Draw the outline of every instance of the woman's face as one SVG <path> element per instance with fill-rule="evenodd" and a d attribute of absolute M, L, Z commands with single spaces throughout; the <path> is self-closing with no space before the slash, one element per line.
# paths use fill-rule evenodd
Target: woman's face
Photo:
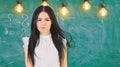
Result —
<path fill-rule="evenodd" d="M 45 35 L 50 34 L 50 30 L 51 26 L 52 23 L 50 18 L 48 14 L 46 12 L 42 12 L 38 15 L 37 24 L 36 22 L 37 26 L 38 31 L 39 29 L 40 34 L 44 34 Z"/>

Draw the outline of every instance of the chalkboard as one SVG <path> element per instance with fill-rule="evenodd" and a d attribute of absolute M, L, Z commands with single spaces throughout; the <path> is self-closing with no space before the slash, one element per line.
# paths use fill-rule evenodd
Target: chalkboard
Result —
<path fill-rule="evenodd" d="M 48 1 L 50 5 L 53 9 L 55 13 L 59 24 L 62 29 L 70 33 L 71 34 L 74 41 L 75 42 L 71 44 L 74 45 L 72 48 L 68 47 L 68 67 L 119 67 L 120 65 L 120 13 L 119 15 L 120 7 L 120 0 L 105 0 L 105 3 L 106 7 L 108 10 L 109 15 L 105 18 L 104 19 L 97 16 L 97 13 L 100 7 L 100 5 L 102 2 L 102 0 L 89 0 L 92 6 L 92 9 L 88 12 L 84 12 L 81 8 L 81 6 L 83 2 L 83 0 L 66 0 L 67 7 L 68 7 L 70 11 L 70 15 L 66 18 L 59 16 L 58 9 L 60 8 L 63 1 L 64 0 L 48 0 Z M 4 0 L 0 0 L 0 67 L 25 67 L 24 56 L 23 48 L 22 45 L 23 45 L 22 41 L 22 37 L 31 35 L 30 34 L 30 27 L 32 14 L 35 9 L 36 8 L 40 5 L 41 1 L 42 0 L 22 0 L 22 4 L 23 4 L 25 8 L 25 12 L 22 14 L 17 14 L 14 12 L 14 8 L 16 4 L 16 0 L 10 0 L 6 1 Z"/>

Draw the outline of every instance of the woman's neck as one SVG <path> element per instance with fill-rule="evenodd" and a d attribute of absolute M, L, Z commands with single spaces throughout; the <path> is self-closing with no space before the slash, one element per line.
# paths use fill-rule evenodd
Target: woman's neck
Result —
<path fill-rule="evenodd" d="M 46 33 L 40 33 L 40 35 L 50 35 L 52 33 L 48 32 L 44 32 Z"/>
<path fill-rule="evenodd" d="M 51 38 L 51 33 L 47 34 L 40 34 L 40 38 Z"/>

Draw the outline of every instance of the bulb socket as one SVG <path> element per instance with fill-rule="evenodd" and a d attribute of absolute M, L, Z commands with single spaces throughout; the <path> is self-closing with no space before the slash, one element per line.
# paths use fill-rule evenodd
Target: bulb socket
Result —
<path fill-rule="evenodd" d="M 17 4 L 23 4 L 19 1 L 21 0 L 17 0 Z"/>
<path fill-rule="evenodd" d="M 103 2 L 101 5 L 101 8 L 105 8 L 105 6 Z"/>
<path fill-rule="evenodd" d="M 64 3 L 62 3 L 62 7 L 66 7 L 66 4 Z"/>
<path fill-rule="evenodd" d="M 42 0 L 42 2 L 44 1 L 48 1 L 46 0 Z"/>
<path fill-rule="evenodd" d="M 84 2 L 86 1 L 90 1 L 88 0 L 84 0 Z"/>

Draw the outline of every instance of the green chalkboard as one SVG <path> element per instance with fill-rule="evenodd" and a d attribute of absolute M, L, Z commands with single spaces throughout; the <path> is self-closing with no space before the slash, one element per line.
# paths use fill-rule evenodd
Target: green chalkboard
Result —
<path fill-rule="evenodd" d="M 102 0 L 89 0 L 92 5 L 92 9 L 88 12 L 84 12 L 81 8 L 81 7 L 83 0 L 66 0 L 67 6 L 69 8 L 70 12 L 70 16 L 66 18 L 62 17 L 59 16 L 58 10 L 61 6 L 62 1 L 65 1 L 63 0 L 48 0 L 49 3 L 53 9 L 55 13 L 60 26 L 62 29 L 68 32 L 72 35 L 74 41 L 75 42 L 71 44 L 75 46 L 72 48 L 68 48 L 68 67 L 120 67 L 120 12 L 119 14 L 120 8 L 120 0 L 105 0 L 105 4 L 108 10 L 109 15 L 105 18 L 103 19 L 97 16 L 97 13 L 100 7 L 100 5 L 102 2 Z M 14 8 L 16 4 L 16 0 L 10 0 L 4 1 L 6 0 L 0 0 L 0 67 L 25 67 L 24 58 L 24 54 L 22 45 L 23 45 L 22 41 L 22 37 L 31 35 L 30 34 L 30 25 L 32 14 L 35 9 L 35 8 L 39 6 L 41 2 L 41 0 L 22 0 L 22 4 L 23 4 L 25 8 L 25 12 L 22 14 L 17 14 L 14 12 Z"/>

